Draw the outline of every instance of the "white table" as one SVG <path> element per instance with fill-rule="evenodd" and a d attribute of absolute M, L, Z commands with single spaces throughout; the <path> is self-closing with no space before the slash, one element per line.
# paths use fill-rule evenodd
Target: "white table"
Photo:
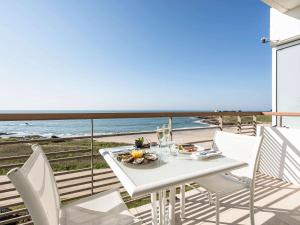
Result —
<path fill-rule="evenodd" d="M 153 220 L 153 224 L 157 224 L 157 207 L 156 203 L 157 201 L 156 197 L 158 192 L 159 198 L 159 217 L 164 219 L 165 203 L 166 199 L 165 190 L 169 190 L 169 224 L 174 225 L 175 223 L 175 208 L 176 186 L 181 185 L 181 188 L 184 188 L 184 184 L 187 183 L 192 182 L 198 178 L 208 175 L 232 170 L 247 166 L 247 163 L 234 160 L 226 157 L 222 157 L 205 160 L 193 160 L 189 155 L 169 156 L 165 162 L 157 161 L 151 165 L 133 166 L 127 166 L 120 162 L 113 156 L 112 152 L 120 151 L 123 148 L 112 148 L 110 149 L 100 149 L 99 151 L 131 197 L 141 196 L 147 194 L 151 194 Z M 163 224 L 165 220 L 161 218 L 159 224 Z"/>

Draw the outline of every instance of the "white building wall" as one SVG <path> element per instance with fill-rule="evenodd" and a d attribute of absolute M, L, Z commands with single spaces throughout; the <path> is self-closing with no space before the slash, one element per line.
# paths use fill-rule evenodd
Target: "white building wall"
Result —
<path fill-rule="evenodd" d="M 289 85 L 294 88 L 296 83 L 300 84 L 300 72 L 287 69 L 290 68 L 296 68 L 297 61 L 299 56 L 299 65 L 300 63 L 300 51 L 293 56 L 285 53 L 292 52 L 288 47 L 293 46 L 300 43 L 300 7 L 299 7 L 286 13 L 282 13 L 271 7 L 270 14 L 270 39 L 272 43 L 272 107 L 273 111 L 279 111 L 283 112 L 294 111 L 300 112 L 299 102 L 300 88 L 299 89 L 299 94 L 293 94 L 285 93 L 286 101 L 283 99 L 282 86 L 286 87 L 287 92 L 296 93 L 288 89 Z M 300 128 L 300 118 L 290 118 L 284 117 L 282 124 L 291 127 Z M 276 119 L 274 116 L 273 120 L 273 124 L 276 125 Z M 291 59 L 294 60 L 285 59 L 285 55 Z M 289 107 L 294 100 L 293 107 Z M 277 83 L 279 79 L 281 83 Z M 277 88 L 281 86 L 281 89 Z M 280 104 L 278 101 L 280 99 Z"/>

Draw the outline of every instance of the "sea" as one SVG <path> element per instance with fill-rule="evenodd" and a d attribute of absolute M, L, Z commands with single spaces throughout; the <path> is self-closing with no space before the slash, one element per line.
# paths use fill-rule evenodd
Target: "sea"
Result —
<path fill-rule="evenodd" d="M 90 135 L 91 131 L 91 120 L 52 120 L 48 121 L 0 121 L 0 138 L 19 137 L 23 137 L 35 135 L 46 137 L 56 136 L 61 137 L 84 135 Z M 159 127 L 168 123 L 168 118 L 132 118 L 128 119 L 98 119 L 94 120 L 94 135 L 115 134 L 127 132 L 150 131 L 155 131 Z M 202 119 L 195 117 L 173 117 L 173 128 L 176 129 L 201 128 L 209 127 L 210 125 L 203 122 Z"/>

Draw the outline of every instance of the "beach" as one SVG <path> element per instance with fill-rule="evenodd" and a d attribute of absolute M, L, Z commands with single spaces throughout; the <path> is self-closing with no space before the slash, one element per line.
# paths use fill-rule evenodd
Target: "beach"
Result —
<path fill-rule="evenodd" d="M 210 142 L 205 142 L 201 143 L 202 141 L 212 140 L 215 132 L 220 129 L 217 127 L 211 127 L 209 128 L 204 128 L 192 130 L 177 130 L 173 131 L 173 141 L 174 141 L 179 144 L 188 143 L 200 143 L 206 148 L 209 148 L 211 144 Z M 143 137 L 148 139 L 152 142 L 157 142 L 157 140 L 156 133 L 151 133 L 149 134 L 133 134 L 121 136 L 115 136 L 99 138 L 96 138 L 97 141 L 102 142 L 112 142 L 123 143 L 134 144 L 135 139 L 139 137 Z M 235 127 L 229 126 L 224 128 L 224 131 L 232 132 L 236 132 L 237 131 L 237 127 Z"/>

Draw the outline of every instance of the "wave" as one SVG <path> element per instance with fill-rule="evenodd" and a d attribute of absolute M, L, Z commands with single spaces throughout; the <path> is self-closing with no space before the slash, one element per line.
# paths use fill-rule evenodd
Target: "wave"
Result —
<path fill-rule="evenodd" d="M 211 125 L 206 122 L 204 122 L 204 119 L 200 119 L 200 120 L 193 121 L 193 123 L 196 123 L 206 125 Z"/>

